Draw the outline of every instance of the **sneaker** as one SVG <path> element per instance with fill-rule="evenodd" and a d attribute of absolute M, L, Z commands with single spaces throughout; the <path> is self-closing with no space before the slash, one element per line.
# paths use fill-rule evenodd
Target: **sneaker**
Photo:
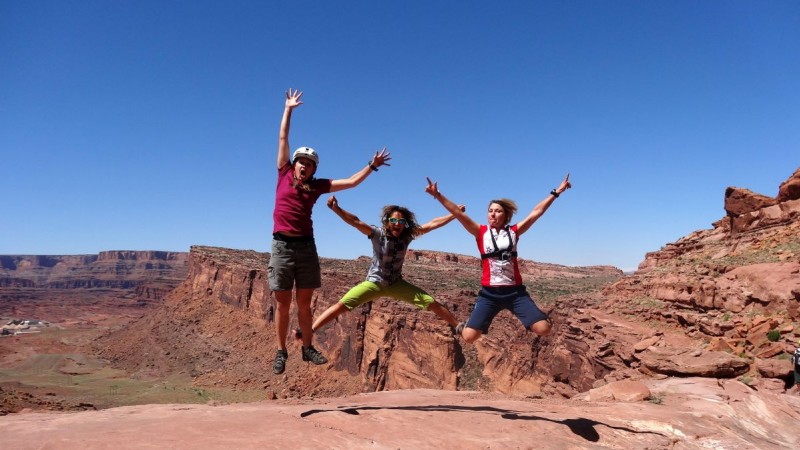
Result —
<path fill-rule="evenodd" d="M 459 336 L 461 336 L 464 328 L 465 328 L 466 324 L 465 322 L 459 322 L 457 326 L 454 329 L 454 335 L 458 337 Z"/>
<path fill-rule="evenodd" d="M 276 374 L 282 374 L 285 370 L 285 366 L 288 356 L 287 350 L 277 350 L 273 366 L 273 372 Z"/>
<path fill-rule="evenodd" d="M 328 361 L 321 353 L 312 346 L 307 347 L 302 347 L 302 357 L 303 361 L 309 361 L 316 365 L 326 364 Z"/>

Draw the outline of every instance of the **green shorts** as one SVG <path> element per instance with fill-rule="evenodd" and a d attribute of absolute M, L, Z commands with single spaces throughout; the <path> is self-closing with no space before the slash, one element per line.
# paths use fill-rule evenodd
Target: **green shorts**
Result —
<path fill-rule="evenodd" d="M 381 297 L 390 297 L 412 304 L 421 309 L 426 310 L 434 301 L 433 297 L 423 290 L 414 285 L 403 280 L 400 280 L 390 285 L 383 285 L 370 281 L 365 281 L 350 289 L 342 298 L 340 302 L 350 310 Z"/>

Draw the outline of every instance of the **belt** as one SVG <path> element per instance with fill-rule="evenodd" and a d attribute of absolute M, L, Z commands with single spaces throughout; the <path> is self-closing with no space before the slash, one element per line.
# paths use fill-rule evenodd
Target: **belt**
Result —
<path fill-rule="evenodd" d="M 314 242 L 314 236 L 287 236 L 280 233 L 274 233 L 273 238 L 278 241 L 287 242 Z"/>

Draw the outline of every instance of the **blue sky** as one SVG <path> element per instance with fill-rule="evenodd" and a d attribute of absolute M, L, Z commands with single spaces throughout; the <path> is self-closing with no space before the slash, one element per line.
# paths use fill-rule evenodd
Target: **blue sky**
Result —
<path fill-rule="evenodd" d="M 489 199 L 509 196 L 527 213 L 569 172 L 574 184 L 522 239 L 519 250 L 523 258 L 568 265 L 613 265 L 629 271 L 649 253 L 723 217 L 724 188 L 737 185 L 772 197 L 800 163 L 800 3 L 793 1 L 465 1 L 337 1 L 0 1 L 0 193 L 0 254 L 82 254 L 114 249 L 187 251 L 194 244 L 269 251 L 276 172 L 277 133 L 287 87 L 303 89 L 305 103 L 293 115 L 290 146 L 314 146 L 320 153 L 319 177 L 345 178 L 361 168 L 381 146 L 393 151 L 392 165 L 369 177 L 360 187 L 337 194 L 342 207 L 375 224 L 381 207 L 392 202 L 408 206 L 422 221 L 445 214 L 440 205 L 424 193 L 426 175 L 438 181 L 441 190 L 483 223 Z M 351 259 L 371 252 L 369 242 L 326 208 L 322 197 L 313 215 L 320 255 Z M 474 240 L 455 222 L 420 239 L 411 247 L 476 255 Z"/>

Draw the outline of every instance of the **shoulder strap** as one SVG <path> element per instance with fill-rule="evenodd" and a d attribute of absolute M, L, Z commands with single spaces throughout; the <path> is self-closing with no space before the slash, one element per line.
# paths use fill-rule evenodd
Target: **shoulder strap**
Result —
<path fill-rule="evenodd" d="M 510 227 L 507 225 L 505 229 L 507 233 L 509 241 L 509 247 L 505 250 L 501 251 L 497 244 L 491 227 L 487 227 L 487 232 L 489 233 L 495 250 L 490 253 L 482 254 L 481 259 L 496 258 L 500 257 L 503 261 L 517 256 L 517 253 L 514 249 L 514 243 L 513 238 L 510 232 Z"/>

